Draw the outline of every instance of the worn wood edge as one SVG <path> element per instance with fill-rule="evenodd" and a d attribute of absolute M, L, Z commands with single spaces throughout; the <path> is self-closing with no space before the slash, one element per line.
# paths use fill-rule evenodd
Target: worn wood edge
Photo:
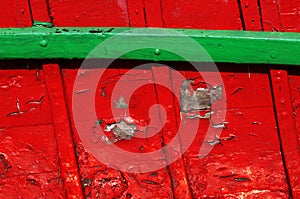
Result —
<path fill-rule="evenodd" d="M 185 36 L 181 36 L 169 34 L 159 33 L 158 29 L 152 28 L 138 28 L 114 28 L 90 27 L 86 28 L 72 27 L 55 27 L 51 28 L 37 27 L 32 27 L 28 28 L 4 28 L 0 29 L 0 59 L 77 59 L 92 58 L 104 58 L 113 59 L 117 58 L 139 60 L 170 61 L 220 62 L 245 64 L 243 63 L 264 64 L 277 64 L 300 65 L 300 33 L 239 31 L 209 30 L 181 29 L 161 29 L 164 30 L 172 30 L 187 36 L 195 41 L 207 51 L 211 58 L 204 56 L 199 56 L 199 53 L 185 45 L 186 40 Z M 190 58 L 186 59 L 161 49 L 140 49 L 130 53 L 125 54 L 119 57 L 119 53 L 126 51 L 128 45 L 136 45 L 133 40 L 140 44 L 150 38 L 159 43 L 163 41 L 166 48 L 177 46 L 182 52 L 186 52 Z M 124 43 L 112 46 L 113 50 L 108 50 L 105 54 L 97 55 L 89 55 L 92 50 L 103 41 L 117 35 L 124 38 Z M 153 35 L 148 33 L 152 31 Z"/>

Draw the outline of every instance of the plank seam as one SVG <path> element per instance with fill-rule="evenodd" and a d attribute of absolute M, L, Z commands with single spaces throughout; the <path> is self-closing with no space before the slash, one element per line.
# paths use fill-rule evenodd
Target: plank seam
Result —
<path fill-rule="evenodd" d="M 276 79 L 273 77 L 272 72 L 272 68 L 270 68 L 269 75 L 271 92 L 272 96 L 273 106 L 274 110 L 275 122 L 277 127 L 277 131 L 280 148 L 280 149 L 284 171 L 286 175 L 288 188 L 289 192 L 289 195 L 292 199 L 295 196 L 293 192 L 293 186 L 291 182 L 291 172 L 287 162 L 291 161 L 287 159 L 290 157 L 285 157 L 288 152 L 288 151 L 285 150 L 286 147 L 284 142 L 283 134 L 285 133 L 287 133 L 282 131 L 281 126 L 284 121 L 282 121 L 282 117 L 280 120 L 279 115 L 280 113 L 281 115 L 279 108 L 276 106 L 281 103 L 279 101 L 283 99 L 279 99 L 280 96 L 276 94 L 275 87 L 275 83 Z M 289 93 L 285 93 L 288 95 L 289 98 L 291 96 L 289 91 Z M 288 85 L 283 85 L 286 86 L 290 86 Z M 288 124 L 291 125 L 293 124 Z"/>
<path fill-rule="evenodd" d="M 264 31 L 264 27 L 263 23 L 262 14 L 261 4 L 260 0 L 257 0 L 258 7 L 260 19 L 260 22 L 262 31 Z"/>
<path fill-rule="evenodd" d="M 237 0 L 238 6 L 240 17 L 241 22 L 242 26 L 242 29 L 245 30 L 246 30 L 245 22 L 242 9 L 242 5 L 241 0 Z"/>
<path fill-rule="evenodd" d="M 67 110 L 67 104 L 66 104 L 63 86 L 60 67 L 58 64 L 43 64 L 43 70 L 44 70 L 46 86 L 49 98 L 54 129 L 57 142 L 59 159 L 60 167 L 61 177 L 64 183 L 66 198 L 84 198 L 83 195 L 80 175 L 79 174 L 79 168 L 76 159 L 74 143 L 73 138 L 71 133 L 70 120 L 68 116 Z"/>

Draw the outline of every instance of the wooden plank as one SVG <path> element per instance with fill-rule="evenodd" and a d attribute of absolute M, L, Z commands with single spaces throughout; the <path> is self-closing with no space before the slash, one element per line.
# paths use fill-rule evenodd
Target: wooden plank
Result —
<path fill-rule="evenodd" d="M 280 18 L 279 1 L 277 0 L 260 0 L 261 7 L 262 13 L 263 29 L 266 31 L 284 31 L 284 29 L 281 23 Z"/>
<path fill-rule="evenodd" d="M 145 8 L 146 21 L 147 27 L 164 27 L 163 18 L 163 16 L 161 4 L 161 0 L 144 0 Z"/>
<path fill-rule="evenodd" d="M 129 26 L 132 27 L 145 27 L 146 25 L 146 16 L 144 2 L 141 0 L 127 0 L 127 4 L 129 21 Z"/>
<path fill-rule="evenodd" d="M 56 26 L 92 26 L 108 26 L 127 27 L 129 24 L 127 7 L 126 0 L 120 0 L 116 1 L 106 0 L 102 0 L 100 4 L 98 0 L 88 0 L 84 1 L 70 0 L 61 1 L 55 0 L 49 0 L 50 10 L 50 14 L 53 19 L 53 25 Z"/>
<path fill-rule="evenodd" d="M 39 173 L 28 175 L 17 176 L 9 178 L 1 178 L 0 181 L 1 186 L 0 191 L 0 197 L 3 198 L 65 198 L 63 183 L 62 183 L 58 172 L 50 172 L 48 173 Z"/>
<path fill-rule="evenodd" d="M 0 20 L 0 26 L 1 28 L 6 27 L 30 27 L 32 24 L 31 16 L 30 12 L 30 8 L 27 0 L 1 0 L 0 3 L 0 16 L 2 20 Z"/>
<path fill-rule="evenodd" d="M 206 74 L 207 80 L 205 81 L 213 86 L 223 85 L 226 95 L 226 101 L 228 106 L 226 110 L 218 108 L 217 102 L 213 104 L 212 109 L 214 112 L 211 117 L 211 122 L 207 119 L 200 119 L 197 134 L 193 142 L 184 155 L 185 162 L 188 179 L 192 190 L 193 198 L 197 198 L 210 197 L 215 198 L 220 197 L 245 198 L 254 196 L 261 197 L 272 197 L 276 196 L 285 197 L 289 197 L 289 192 L 280 149 L 272 103 L 272 97 L 269 87 L 268 74 L 265 67 L 255 68 L 250 68 L 250 75 L 244 71 L 237 70 L 222 71 L 222 66 L 220 69 L 222 80 L 216 78 L 216 72 L 208 71 L 196 72 L 183 68 L 178 71 L 188 79 L 193 79 L 197 78 L 201 81 L 200 75 Z M 172 75 L 172 83 L 175 93 L 178 93 L 182 84 L 175 72 Z M 182 117 L 180 124 L 191 127 L 197 125 L 197 118 L 190 119 Z M 221 134 L 218 128 L 212 128 L 211 132 L 207 135 L 208 128 L 214 124 L 218 124 L 226 122 L 226 128 L 221 129 Z M 214 146 L 208 154 L 202 154 L 200 150 L 201 146 L 208 147 Z M 256 95 L 256 93 L 260 96 L 255 99 L 253 104 L 251 99 L 244 100 Z M 226 117 L 222 119 L 222 114 L 226 114 Z M 241 93 L 244 88 L 246 93 Z"/>
<path fill-rule="evenodd" d="M 125 28 L 78 28 L 74 29 L 70 28 L 65 29 L 45 28 L 30 28 L 26 29 L 1 29 L 0 36 L 0 59 L 18 59 L 22 58 L 31 59 L 62 58 L 67 59 L 82 58 L 86 58 L 93 49 L 102 42 L 111 37 L 118 36 L 119 42 L 110 44 L 110 48 L 105 50 L 105 48 L 89 56 L 89 58 L 117 58 L 130 47 L 139 50 L 120 56 L 124 59 L 130 59 L 166 61 L 227 62 L 236 63 L 255 63 L 286 64 L 299 65 L 300 61 L 299 57 L 300 47 L 299 43 L 300 39 L 300 35 L 296 33 L 263 32 L 221 31 L 183 30 L 178 29 L 172 30 L 182 32 L 186 37 L 175 35 L 166 35 L 160 31 L 168 33 L 168 30 L 146 29 L 138 29 L 134 30 Z M 158 54 L 156 48 L 140 48 L 144 45 L 142 42 L 149 45 L 150 38 L 152 45 L 159 46 L 164 49 L 173 50 L 187 55 L 186 59 L 175 54 L 158 49 Z M 199 48 L 195 49 L 185 43 L 191 38 L 205 49 L 210 56 L 199 56 Z M 134 33 L 130 32 L 124 33 L 124 31 L 133 31 Z M 14 43 L 18 43 L 18 45 L 10 45 Z"/>
<path fill-rule="evenodd" d="M 61 76 L 60 69 L 59 65 L 55 64 L 44 64 L 43 68 L 45 75 L 45 80 L 50 100 L 51 111 L 52 115 L 55 134 L 57 140 L 59 160 L 60 164 L 60 173 L 62 180 L 63 180 L 67 198 L 83 198 L 81 183 L 76 160 L 72 136 L 71 131 L 69 124 L 68 113 L 66 105 Z"/>
<path fill-rule="evenodd" d="M 259 0 L 258 1 L 240 0 L 241 4 L 241 9 L 246 30 L 257 31 L 262 31 L 261 17 L 261 13 L 260 2 Z"/>
<path fill-rule="evenodd" d="M 174 96 L 169 68 L 170 67 L 164 66 L 153 66 L 152 68 L 154 80 L 156 84 L 156 93 L 158 102 L 162 107 L 159 108 L 159 113 L 161 116 L 165 110 L 166 112 L 166 121 L 162 130 L 164 141 L 165 145 L 169 144 L 179 132 L 178 133 L 179 128 L 174 106 L 175 101 Z M 185 168 L 184 160 L 181 156 L 179 159 L 168 165 L 172 179 L 174 198 L 185 198 L 187 199 L 192 198 L 192 195 Z M 176 145 L 168 147 L 165 152 L 167 157 L 171 158 L 176 157 L 175 153 L 182 153 L 180 136 L 185 136 L 181 133 L 176 141 Z"/>
<path fill-rule="evenodd" d="M 0 107 L 1 111 L 0 116 L 0 173 L 1 177 L 0 182 L 0 198 L 23 198 L 21 197 L 32 198 L 44 197 L 57 198 L 64 197 L 64 188 L 59 175 L 60 167 L 59 163 L 56 139 L 52 122 L 52 116 L 49 101 L 44 82 L 44 73 L 35 62 L 23 61 L 19 62 L 0 62 L 0 91 L 1 95 L 0 100 Z M 51 191 L 55 188 L 55 192 Z"/>
<path fill-rule="evenodd" d="M 48 1 L 46 0 L 29 0 L 31 11 L 32 18 L 34 22 L 51 22 L 50 16 L 49 13 L 50 12 L 48 6 Z"/>
<path fill-rule="evenodd" d="M 216 29 L 225 30 L 242 30 L 242 25 L 237 0 L 215 1 L 205 0 L 200 3 L 196 0 L 192 0 L 188 1 L 184 0 L 175 0 L 173 1 L 161 0 L 164 23 L 164 27 L 171 28 L 190 28 L 205 29 L 209 29 L 218 30 Z"/>
<path fill-rule="evenodd" d="M 300 174 L 299 163 L 300 165 L 299 140 L 297 133 L 293 107 L 292 104 L 292 97 L 289 85 L 288 75 L 286 70 L 271 69 L 270 73 L 272 82 L 272 89 L 274 97 L 274 103 L 276 111 L 277 120 L 278 126 L 278 130 L 282 148 L 289 185 L 290 185 L 293 197 L 298 199 L 300 195 L 300 177 L 299 179 Z"/>
<path fill-rule="evenodd" d="M 148 134 L 150 136 L 146 138 L 133 137 L 129 140 L 122 140 L 118 141 L 114 144 L 124 151 L 129 151 L 137 153 L 147 153 L 158 150 L 161 151 L 162 143 L 162 134 L 156 131 L 155 125 L 158 121 L 152 117 L 150 129 L 145 133 L 145 125 L 150 123 L 148 112 L 151 105 L 157 103 L 154 87 L 150 82 L 153 82 L 151 70 L 131 70 L 130 73 L 128 67 L 132 66 L 132 62 L 115 64 L 113 68 L 107 69 L 100 68 L 82 69 L 78 70 L 79 62 L 67 62 L 63 65 L 69 69 L 63 69 L 64 84 L 70 110 L 72 106 L 72 95 L 79 95 L 83 98 L 95 95 L 97 118 L 104 121 L 103 125 L 117 122 L 121 119 L 127 117 L 131 117 L 140 131 L 135 133 L 143 135 Z M 72 126 L 74 133 L 78 162 L 80 166 L 80 172 L 86 198 L 94 198 L 97 196 L 103 198 L 170 198 L 172 197 L 172 186 L 170 176 L 164 162 L 165 157 L 163 152 L 151 163 L 154 165 L 159 164 L 163 164 L 162 168 L 156 171 L 150 172 L 141 171 L 134 173 L 124 171 L 110 168 L 94 156 L 97 152 L 89 150 L 83 143 L 82 137 L 76 129 L 74 120 L 72 120 Z M 100 78 L 96 76 L 99 71 L 105 72 L 99 80 L 99 84 L 95 93 L 91 91 L 82 93 L 80 91 L 87 89 L 83 83 L 73 91 L 74 80 L 77 76 L 81 81 L 87 82 L 94 78 Z M 87 132 L 95 132 L 95 121 L 91 114 L 84 114 L 86 120 L 77 122 L 81 122 L 86 126 L 90 127 Z M 123 108 L 117 108 L 111 105 L 119 101 L 121 95 L 129 106 L 129 111 Z M 90 136 L 91 144 L 96 147 L 100 143 L 106 142 L 95 133 L 94 137 Z M 132 96 L 129 96 L 130 90 L 141 83 L 149 85 L 136 90 Z M 132 167 L 136 166 L 139 162 L 129 161 L 127 164 Z M 87 103 L 82 103 L 82 109 L 88 109 Z M 119 89 L 114 88 L 119 82 Z M 154 110 L 156 117 L 159 113 Z M 114 91 L 116 96 L 112 98 Z M 71 110 L 70 115 L 74 114 Z M 96 127 L 101 128 L 101 126 Z"/>
<path fill-rule="evenodd" d="M 17 62 L 11 63 L 5 62 L 1 62 L 2 71 L 0 69 L 0 90 L 1 94 L 0 103 L 0 107 L 1 111 L 0 116 L 1 123 L 0 124 L 0 128 L 7 127 L 27 126 L 32 125 L 48 124 L 52 123 L 51 114 L 49 103 L 49 98 L 47 94 L 44 82 L 44 76 L 43 72 L 39 68 L 35 68 L 34 63 L 25 63 L 27 62 L 21 64 Z M 32 67 L 31 70 L 25 69 L 11 69 L 14 67 L 27 67 L 25 66 Z"/>

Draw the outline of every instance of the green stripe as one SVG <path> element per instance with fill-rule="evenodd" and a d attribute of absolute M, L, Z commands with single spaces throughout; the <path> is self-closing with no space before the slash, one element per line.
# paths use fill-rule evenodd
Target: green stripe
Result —
<path fill-rule="evenodd" d="M 62 59 L 85 58 L 95 47 L 108 38 L 117 35 L 125 35 L 123 43 L 114 47 L 122 53 L 128 45 L 136 45 L 125 41 L 131 41 L 135 40 L 141 43 L 149 38 L 153 39 L 157 42 L 164 41 L 169 41 L 167 45 L 174 45 L 191 54 L 191 60 L 185 60 L 180 57 L 162 50 L 152 49 L 141 49 L 125 55 L 121 58 L 128 59 L 166 61 L 191 61 L 204 62 L 208 59 L 197 56 L 197 52 L 194 52 L 180 42 L 185 41 L 179 36 L 160 34 L 145 34 L 145 29 L 139 29 L 140 31 L 132 33 L 123 31 L 133 30 L 129 28 L 55 28 L 31 27 L 33 28 L 14 28 L 8 29 L 4 28 L 0 29 L 0 59 Z M 176 29 L 172 29 L 184 34 L 195 40 L 199 44 L 206 50 L 215 62 L 244 63 L 267 64 L 281 64 L 300 65 L 300 33 L 260 32 L 236 31 L 223 31 Z M 93 58 L 116 58 L 118 53 L 109 51 L 104 55 L 98 56 L 94 54 Z"/>

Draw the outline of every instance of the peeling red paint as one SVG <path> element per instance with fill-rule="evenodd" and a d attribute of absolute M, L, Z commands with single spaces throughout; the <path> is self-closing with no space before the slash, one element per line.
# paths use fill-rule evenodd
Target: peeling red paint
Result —
<path fill-rule="evenodd" d="M 64 198 L 64 188 L 58 174 L 60 170 L 57 151 L 57 145 L 51 120 L 51 115 L 48 96 L 45 89 L 43 72 L 41 70 L 37 79 L 36 73 L 37 69 L 28 70 L 28 69 L 13 69 L 8 70 L 0 70 L 1 113 L 0 132 L 0 198 L 6 198 L 25 197 L 29 198 L 42 197 Z M 35 107 L 35 109 L 26 113 L 8 116 L 8 113 L 19 111 L 16 105 L 16 99 L 19 99 L 19 107 L 22 112 L 31 107 Z M 40 96 L 44 96 L 41 103 L 34 103 L 42 98 Z"/>
<path fill-rule="evenodd" d="M 98 161 L 89 153 L 84 149 L 73 125 L 73 130 L 75 134 L 75 140 L 77 155 L 79 162 L 82 183 L 86 183 L 84 190 L 87 197 L 96 198 L 111 198 L 111 194 L 122 198 L 170 198 L 172 195 L 172 190 L 170 177 L 166 168 L 160 170 L 154 173 L 137 174 L 123 173 L 113 169 L 109 169 L 104 165 Z M 130 116 L 134 119 L 137 126 L 143 126 L 149 124 L 145 118 L 148 118 L 148 109 L 152 104 L 156 104 L 156 99 L 153 85 L 146 86 L 142 89 L 135 91 L 135 98 L 130 99 L 128 95 L 129 89 L 139 82 L 153 82 L 151 71 L 143 70 L 136 70 L 122 80 L 122 89 L 117 94 L 116 101 L 122 96 L 128 104 L 131 112 Z M 124 69 L 114 70 L 116 69 L 107 69 L 101 79 L 97 90 L 96 97 L 97 104 L 96 108 L 99 119 L 103 119 L 109 123 L 116 122 L 116 118 L 112 118 L 110 109 L 102 109 L 103 106 L 110 108 L 112 92 L 116 83 L 128 70 Z M 144 153 L 160 149 L 162 145 L 160 132 L 154 136 L 147 138 L 149 139 L 133 138 L 130 140 L 121 140 L 115 144 L 123 149 L 140 153 Z M 77 71 L 78 70 L 66 69 L 63 70 L 65 86 L 70 107 L 71 99 L 73 84 Z M 87 73 L 89 73 L 89 79 L 93 71 L 102 69 L 88 69 L 84 71 L 80 71 L 84 74 L 79 77 L 84 79 Z M 114 110 L 120 119 L 126 114 L 123 109 L 118 108 Z M 149 134 L 154 130 L 149 128 Z M 88 95 L 92 93 L 84 93 Z M 87 115 L 87 123 L 89 117 Z M 145 133 L 145 129 L 141 133 Z M 162 152 L 162 159 L 164 158 Z"/>
<path fill-rule="evenodd" d="M 269 80 L 267 67 L 251 66 L 219 65 L 226 95 L 227 109 L 225 121 L 220 121 L 219 115 L 225 111 L 218 109 L 220 102 L 216 101 L 211 120 L 216 123 L 226 122 L 226 127 L 222 131 L 221 135 L 204 138 L 205 131 L 211 123 L 206 119 L 202 119 L 195 139 L 192 145 L 180 159 L 158 171 L 141 174 L 121 172 L 107 167 L 96 159 L 83 145 L 76 131 L 72 118 L 70 127 L 68 113 L 71 117 L 72 86 L 79 66 L 75 60 L 72 64 L 66 64 L 62 61 L 63 73 L 62 85 L 60 65 L 44 65 L 44 69 L 24 63 L 16 68 L 12 61 L 3 63 L 0 72 L 0 144 L 0 198 L 70 198 L 74 197 L 99 198 L 265 198 L 289 198 L 289 187 L 295 199 L 299 194 L 298 178 L 299 146 L 299 119 L 298 108 L 300 101 L 299 74 L 294 72 L 288 74 L 286 70 L 271 70 L 271 75 Z M 299 31 L 299 2 L 295 0 L 288 1 L 270 0 L 259 1 L 233 0 L 199 2 L 195 1 L 120 0 L 99 2 L 94 0 L 82 2 L 72 0 L 60 1 L 55 0 L 43 1 L 21 1 L 12 0 L 1 2 L 0 27 L 27 27 L 32 25 L 33 21 L 53 22 L 55 26 L 115 26 L 219 29 L 281 31 Z M 96 94 L 98 119 L 110 124 L 120 121 L 126 117 L 130 118 L 144 135 L 147 125 L 152 122 L 153 126 L 146 131 L 150 135 L 157 132 L 156 125 L 162 128 L 156 136 L 150 136 L 146 139 L 136 138 L 118 141 L 116 145 L 127 150 L 142 153 L 158 150 L 173 139 L 182 119 L 180 115 L 180 102 L 165 87 L 155 86 L 156 82 L 165 82 L 174 88 L 178 94 L 182 81 L 176 81 L 177 76 L 165 67 L 154 66 L 150 69 L 135 70 L 133 75 L 123 79 L 121 89 L 115 99 L 110 100 L 115 85 L 134 63 L 120 63 L 105 72 Z M 113 118 L 111 110 L 102 108 L 110 106 L 111 102 L 117 102 L 123 97 L 131 112 L 128 117 L 121 106 L 112 107 L 117 116 Z M 161 121 L 149 117 L 148 110 L 156 102 L 163 106 L 153 109 L 153 113 L 162 116 L 166 109 L 166 124 L 162 127 Z M 194 78 L 198 75 L 182 63 L 176 64 L 183 75 L 189 78 Z M 134 86 L 138 81 L 151 83 L 136 91 L 133 98 L 127 95 L 130 87 Z M 206 157 L 198 153 L 201 143 L 215 147 Z M 222 84 L 211 72 L 205 71 L 211 78 L 210 84 L 215 86 Z M 78 88 L 76 95 L 93 95 L 88 88 Z M 192 126 L 195 121 L 184 118 L 185 125 Z M 81 71 L 83 80 L 85 73 L 93 73 L 93 69 Z M 95 143 L 102 140 L 96 136 L 91 138 Z M 162 151 L 160 159 L 167 155 Z M 74 140 L 76 157 L 74 154 L 73 140 Z M 86 114 L 87 121 L 80 122 L 86 122 L 91 118 Z M 64 98 L 64 91 L 66 96 L 67 105 Z"/>

